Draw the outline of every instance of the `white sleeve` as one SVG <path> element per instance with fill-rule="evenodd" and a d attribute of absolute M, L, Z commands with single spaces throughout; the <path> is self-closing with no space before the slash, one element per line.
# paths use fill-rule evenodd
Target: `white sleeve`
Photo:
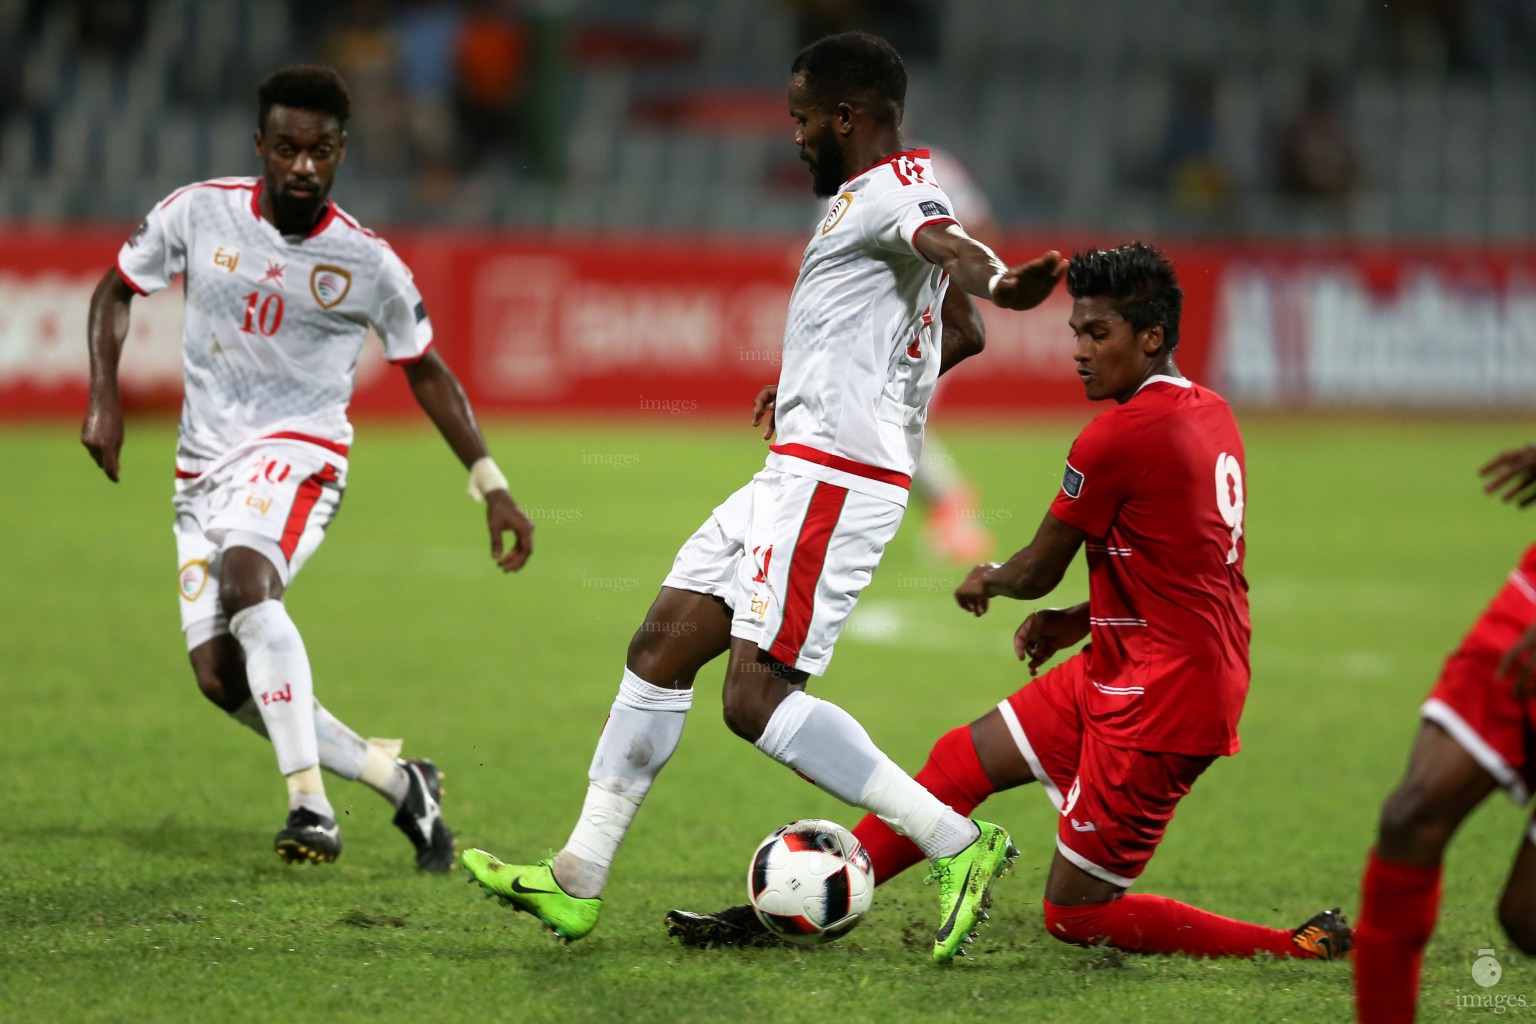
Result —
<path fill-rule="evenodd" d="M 914 237 L 921 228 L 929 224 L 940 222 L 959 223 L 953 213 L 950 199 L 940 188 L 926 181 L 915 181 L 910 184 L 887 190 L 876 200 L 870 223 L 870 229 L 874 242 L 879 248 L 922 256 L 914 247 Z"/>
<path fill-rule="evenodd" d="M 183 190 L 169 196 L 155 207 L 119 250 L 116 264 L 119 274 L 138 294 L 147 295 L 167 287 L 175 276 L 186 270 L 187 229 L 188 214 L 195 199 Z"/>
<path fill-rule="evenodd" d="M 373 305 L 369 312 L 369 321 L 382 340 L 386 358 L 392 363 L 398 364 L 415 362 L 424 356 L 433 343 L 433 331 L 421 296 L 414 284 L 410 271 L 389 246 L 380 240 L 382 256 Z"/>

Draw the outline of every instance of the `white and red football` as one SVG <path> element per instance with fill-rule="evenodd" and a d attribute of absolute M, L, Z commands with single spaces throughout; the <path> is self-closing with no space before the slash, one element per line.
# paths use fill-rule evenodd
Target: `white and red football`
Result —
<path fill-rule="evenodd" d="M 748 874 L 748 897 L 757 916 L 768 929 L 789 942 L 811 945 L 832 941 L 853 929 L 870 909 L 875 882 L 869 856 L 851 832 L 832 821 L 803 818 L 773 831 L 754 851 Z"/>

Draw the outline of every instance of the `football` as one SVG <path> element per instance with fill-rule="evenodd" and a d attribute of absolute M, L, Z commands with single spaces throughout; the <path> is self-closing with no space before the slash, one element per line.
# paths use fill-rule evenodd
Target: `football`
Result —
<path fill-rule="evenodd" d="M 786 941 L 807 946 L 829 942 L 853 930 L 870 908 L 875 883 L 869 856 L 852 832 L 833 822 L 819 819 L 802 819 L 778 828 L 759 844 L 752 857 L 748 878 L 748 897 L 753 910 L 767 928 Z"/>

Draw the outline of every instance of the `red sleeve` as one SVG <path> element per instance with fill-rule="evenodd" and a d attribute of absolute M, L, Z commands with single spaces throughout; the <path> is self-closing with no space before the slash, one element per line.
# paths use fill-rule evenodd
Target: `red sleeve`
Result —
<path fill-rule="evenodd" d="M 1093 420 L 1080 434 L 1073 444 L 1067 459 L 1061 487 L 1049 510 L 1061 521 L 1094 537 L 1105 537 L 1119 509 L 1128 496 L 1140 461 L 1131 447 L 1132 431 L 1115 431 L 1112 413 L 1106 413 Z"/>

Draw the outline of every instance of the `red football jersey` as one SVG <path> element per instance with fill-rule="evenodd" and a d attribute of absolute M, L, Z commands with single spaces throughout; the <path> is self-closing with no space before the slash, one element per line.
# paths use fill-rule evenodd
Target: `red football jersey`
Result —
<path fill-rule="evenodd" d="M 1058 519 L 1087 533 L 1091 635 L 1090 673 L 1082 699 L 1086 725 L 1112 746 L 1193 755 L 1228 755 L 1238 751 L 1237 724 L 1248 690 L 1250 629 L 1244 561 L 1245 458 L 1242 439 L 1229 406 L 1219 395 L 1181 378 L 1155 376 L 1127 402 L 1102 413 L 1083 429 L 1071 448 L 1062 487 L 1050 510 Z"/>

